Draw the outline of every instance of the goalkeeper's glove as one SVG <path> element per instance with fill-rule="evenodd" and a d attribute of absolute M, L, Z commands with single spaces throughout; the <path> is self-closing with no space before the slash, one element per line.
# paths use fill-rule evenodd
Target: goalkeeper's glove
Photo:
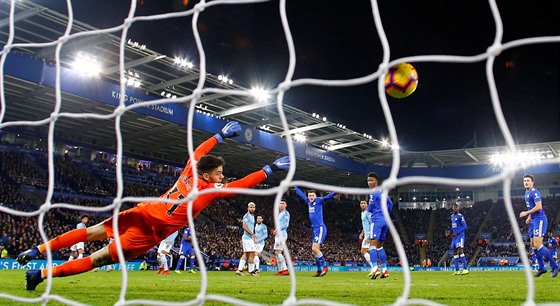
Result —
<path fill-rule="evenodd" d="M 281 170 L 285 170 L 289 168 L 290 163 L 289 156 L 285 156 L 280 158 L 275 161 L 270 165 L 263 166 L 263 170 L 266 172 L 267 176 L 269 176 L 275 172 Z"/>
<path fill-rule="evenodd" d="M 215 136 L 218 141 L 218 142 L 222 142 L 224 139 L 239 136 L 242 129 L 239 123 L 235 121 L 231 121 L 233 122 L 228 122 L 222 129 L 222 130 L 215 135 Z"/>

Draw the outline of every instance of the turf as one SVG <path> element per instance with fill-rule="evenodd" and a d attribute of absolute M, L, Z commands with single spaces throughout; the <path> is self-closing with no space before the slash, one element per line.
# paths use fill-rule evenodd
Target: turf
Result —
<path fill-rule="evenodd" d="M 422 272 L 412 272 L 412 285 L 409 298 L 431 300 L 438 303 L 450 305 L 521 305 L 526 301 L 527 287 L 524 273 L 520 271 L 501 271 L 473 272 L 466 276 L 452 276 L 450 272 Z M 402 294 L 404 281 L 402 273 L 392 272 L 388 279 L 370 280 L 364 273 L 352 272 L 331 272 L 324 277 L 314 278 L 311 272 L 298 272 L 297 277 L 296 295 L 298 299 L 324 299 L 343 303 L 359 305 L 380 305 L 393 303 Z M 207 294 L 216 295 L 224 295 L 250 302 L 264 304 L 282 304 L 289 294 L 290 286 L 290 277 L 277 277 L 271 272 L 264 272 L 258 277 L 240 277 L 231 272 L 209 272 Z M 161 300 L 180 302 L 192 300 L 199 294 L 201 274 L 182 274 L 158 275 L 151 271 L 135 271 L 129 273 L 126 299 Z M 81 275 L 55 279 L 53 285 L 51 294 L 61 296 L 81 303 L 93 305 L 111 305 L 118 301 L 121 281 L 121 272 L 99 272 L 88 272 Z M 47 283 L 41 283 L 33 293 L 24 290 L 24 270 L 0 270 L 0 293 L 14 295 L 25 298 L 36 298 L 43 295 Z M 535 303 L 560 302 L 559 279 L 550 279 L 549 273 L 535 279 L 536 292 Z M 25 303 L 15 301 L 0 297 L 0 305 L 30 305 Z M 206 301 L 205 305 L 224 305 L 221 301 Z M 47 305 L 63 305 L 57 301 L 50 301 Z"/>

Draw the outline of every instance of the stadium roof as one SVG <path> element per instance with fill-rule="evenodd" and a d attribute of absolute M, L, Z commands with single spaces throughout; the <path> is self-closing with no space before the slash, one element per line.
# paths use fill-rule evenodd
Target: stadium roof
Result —
<path fill-rule="evenodd" d="M 283 108 L 291 134 L 305 132 L 307 145 L 323 149 L 328 147 L 336 154 L 363 162 L 386 166 L 393 164 L 391 150 L 383 146 L 381 142 L 359 132 L 346 129 L 343 123 L 329 122 L 321 117 L 285 104 Z M 121 123 L 125 154 L 182 164 L 187 151 L 185 127 L 156 118 L 128 111 L 123 117 Z M 160 97 L 163 91 L 179 97 L 190 95 L 196 87 L 199 77 L 199 69 L 178 66 L 173 58 L 130 41 L 125 46 L 125 70 L 138 74 L 141 81 L 140 89 L 156 97 Z M 219 94 L 208 94 L 201 98 L 197 106 L 205 112 L 263 130 L 279 136 L 284 133 L 275 103 L 257 103 L 252 98 Z M 8 75 L 4 75 L 4 87 L 7 104 L 4 122 L 20 120 L 40 120 L 48 118 L 53 111 L 56 90 L 40 83 L 33 83 Z M 67 16 L 30 2 L 16 2 L 14 44 L 45 43 L 56 41 L 66 32 Z M 60 55 L 61 66 L 69 67 L 80 52 L 99 55 L 103 62 L 102 78 L 116 84 L 120 83 L 119 58 L 120 30 L 113 34 L 101 33 L 73 38 L 63 44 Z M 105 150 L 114 150 L 116 142 L 114 120 L 73 119 L 61 118 L 56 122 L 55 139 L 62 139 L 70 143 Z M 505 152 L 505 148 L 490 147 L 486 148 L 465 148 L 442 151 L 417 152 L 401 151 L 401 167 L 441 167 L 490 164 L 490 155 Z M 264 165 L 276 159 L 280 153 L 233 141 L 229 141 L 217 148 L 216 154 L 223 155 L 227 162 L 227 170 L 243 174 L 250 170 L 248 165 Z M 366 184 L 362 176 L 303 160 L 298 163 L 296 178 L 326 184 L 362 187 Z M 114 106 L 62 91 L 62 111 L 74 113 L 91 112 L 102 114 L 113 114 Z M 26 45 L 14 48 L 9 52 L 21 52 L 54 63 L 56 45 L 34 47 Z M 519 145 L 521 151 L 559 156 L 560 142 Z M 0 37 L 3 45 L 7 42 L 9 31 L 9 4 L 2 0 L 0 7 Z M 232 89 L 247 89 L 235 84 L 228 84 L 221 81 L 219 75 L 207 74 L 205 86 Z M 91 26 L 74 20 L 72 33 L 98 30 Z M 44 137 L 48 130 L 48 125 L 23 129 Z M 194 131 L 195 145 L 210 136 L 207 132 Z"/>

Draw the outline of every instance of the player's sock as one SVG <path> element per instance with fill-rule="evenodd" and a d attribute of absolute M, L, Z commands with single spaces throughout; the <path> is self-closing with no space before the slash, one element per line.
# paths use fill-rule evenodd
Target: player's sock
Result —
<path fill-rule="evenodd" d="M 164 269 L 164 271 L 168 271 L 169 270 L 168 261 L 165 254 L 162 254 L 162 258 Z"/>
<path fill-rule="evenodd" d="M 323 267 L 324 263 L 324 258 L 322 252 L 319 252 L 319 253 L 315 255 L 315 259 L 317 268 L 317 271 L 321 271 Z"/>
<path fill-rule="evenodd" d="M 192 270 L 194 269 L 194 265 L 195 257 L 193 256 L 191 256 L 189 262 L 189 269 Z"/>
<path fill-rule="evenodd" d="M 72 255 L 68 258 L 68 261 L 71 261 L 75 259 Z"/>
<path fill-rule="evenodd" d="M 544 259 L 543 261 L 543 256 L 540 252 L 540 251 L 534 248 L 533 247 L 533 251 L 536 256 L 537 262 L 538 262 L 539 270 L 543 270 L 546 269 L 545 266 Z"/>
<path fill-rule="evenodd" d="M 240 261 L 238 267 L 238 271 L 243 271 L 244 267 L 246 263 L 246 260 L 240 259 Z"/>
<path fill-rule="evenodd" d="M 79 254 L 77 258 L 78 259 L 79 259 L 83 258 L 83 254 Z"/>
<path fill-rule="evenodd" d="M 257 271 L 260 267 L 260 260 L 259 256 L 255 256 L 254 259 L 255 268 Z"/>
<path fill-rule="evenodd" d="M 459 257 L 458 255 L 454 255 L 453 257 L 454 259 L 454 263 L 455 271 L 459 271 Z"/>
<path fill-rule="evenodd" d="M 377 268 L 378 254 L 377 249 L 375 246 L 371 246 L 369 251 L 370 259 L 373 265 L 373 269 L 375 269 Z"/>
<path fill-rule="evenodd" d="M 386 253 L 383 247 L 379 248 L 378 247 L 377 251 L 380 262 L 381 260 L 382 268 L 385 269 L 386 269 L 387 265 L 387 258 Z"/>
<path fill-rule="evenodd" d="M 53 267 L 52 272 L 52 277 L 62 277 L 74 275 L 82 273 L 93 269 L 93 265 L 91 259 L 88 257 L 84 258 L 78 259 L 64 263 L 61 265 Z M 48 273 L 47 269 L 42 269 L 42 278 L 46 278 Z"/>
<path fill-rule="evenodd" d="M 373 264 L 371 260 L 371 258 L 369 252 L 364 253 L 363 255 L 367 262 L 370 266 L 372 268 L 373 268 Z"/>
<path fill-rule="evenodd" d="M 250 272 L 254 272 L 255 268 L 255 264 L 253 263 L 248 263 L 248 271 Z"/>
<path fill-rule="evenodd" d="M 277 261 L 278 271 L 281 271 L 286 270 L 286 266 L 285 259 L 282 253 L 277 255 Z"/>
<path fill-rule="evenodd" d="M 467 263 L 466 258 L 463 252 L 462 254 L 459 255 L 461 256 L 459 256 L 463 265 L 463 269 L 467 269 Z"/>
<path fill-rule="evenodd" d="M 87 228 L 81 228 L 79 229 L 75 229 L 63 234 L 60 236 L 53 239 L 48 242 L 50 247 L 51 251 L 58 250 L 64 248 L 68 248 L 75 244 L 79 242 L 86 241 L 87 239 Z M 42 244 L 37 247 L 42 254 L 46 253 L 46 244 Z"/>
<path fill-rule="evenodd" d="M 185 256 L 183 255 L 181 255 L 178 260 L 177 263 L 175 270 L 182 270 L 181 267 L 185 259 Z"/>
<path fill-rule="evenodd" d="M 558 266 L 552 256 L 548 248 L 543 245 L 539 248 L 538 252 L 543 256 L 541 257 L 543 257 L 547 259 L 552 269 L 556 269 Z"/>

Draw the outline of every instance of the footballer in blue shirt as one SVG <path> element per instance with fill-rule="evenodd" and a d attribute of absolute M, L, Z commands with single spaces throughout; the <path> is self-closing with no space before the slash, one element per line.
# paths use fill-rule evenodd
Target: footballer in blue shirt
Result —
<path fill-rule="evenodd" d="M 459 212 L 460 208 L 460 204 L 457 202 L 452 205 L 453 214 L 451 216 L 451 228 L 448 235 L 452 237 L 451 249 L 453 250 L 453 257 L 455 270 L 453 275 L 465 275 L 469 274 L 467 266 L 467 261 L 464 253 L 465 237 L 465 232 L 468 227 L 465 219 L 463 215 Z M 461 271 L 459 268 L 459 261 L 461 261 L 463 268 Z"/>
<path fill-rule="evenodd" d="M 377 188 L 379 182 L 379 178 L 378 174 L 374 172 L 369 172 L 367 178 L 367 183 L 369 188 L 374 188 L 374 191 L 369 195 L 367 211 L 371 213 L 371 219 L 369 237 L 370 251 L 369 249 L 370 259 L 373 264 L 371 276 L 371 279 L 377 279 L 380 275 L 383 279 L 389 277 L 387 266 L 387 257 L 383 246 L 388 232 L 388 226 L 382 210 L 382 191 Z M 392 213 L 393 201 L 388 197 L 386 203 L 388 212 Z M 381 271 L 379 271 L 378 262 L 378 258 L 381 263 Z"/>
<path fill-rule="evenodd" d="M 537 258 L 539 265 L 539 269 L 534 277 L 538 277 L 547 272 L 544 262 L 543 257 L 548 260 L 552 269 L 551 277 L 553 278 L 558 275 L 558 265 L 553 259 L 549 250 L 543 244 L 544 235 L 547 231 L 548 223 L 542 204 L 542 197 L 540 191 L 534 187 L 534 177 L 528 173 L 523 176 L 523 183 L 526 190 L 525 195 L 525 201 L 527 210 L 520 212 L 519 217 L 522 218 L 527 217 L 526 222 L 529 226 L 529 236 L 532 249 Z"/>
<path fill-rule="evenodd" d="M 181 267 L 187 256 L 189 256 L 189 268 L 188 273 L 196 273 L 194 270 L 195 251 L 192 247 L 191 242 L 192 238 L 190 228 L 186 227 L 183 234 L 179 251 L 180 256 L 177 263 L 176 267 L 175 272 L 180 274 Z"/>
<path fill-rule="evenodd" d="M 558 262 L 558 245 L 559 245 L 558 241 L 556 237 L 554 237 L 552 232 L 549 232 L 548 235 L 548 247 L 550 252 L 553 259 Z"/>
<path fill-rule="evenodd" d="M 315 190 L 308 190 L 307 195 L 296 186 L 295 190 L 299 197 L 303 199 L 308 205 L 309 216 L 313 233 L 312 242 L 312 251 L 315 257 L 317 267 L 317 271 L 313 277 L 323 277 L 328 271 L 328 266 L 320 249 L 326 240 L 327 230 L 323 220 L 323 202 L 336 196 L 336 192 L 332 192 L 323 197 L 317 197 Z"/>

